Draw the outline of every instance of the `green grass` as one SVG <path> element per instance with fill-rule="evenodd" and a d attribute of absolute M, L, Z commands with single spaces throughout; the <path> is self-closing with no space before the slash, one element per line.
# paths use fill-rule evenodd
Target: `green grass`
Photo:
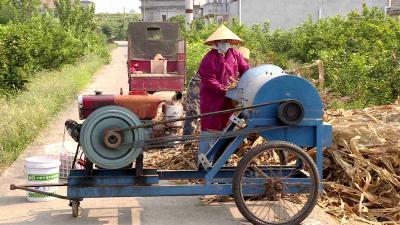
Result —
<path fill-rule="evenodd" d="M 72 101 L 76 95 L 85 85 L 89 83 L 94 72 L 100 68 L 100 66 L 104 64 L 105 60 L 97 56 L 88 56 L 84 59 L 75 65 L 69 65 L 64 67 L 58 71 L 42 72 L 35 75 L 30 84 L 28 90 L 19 94 L 13 98 L 6 100 L 0 98 L 0 171 L 15 161 L 24 150 L 39 134 L 43 129 L 47 127 L 49 122 L 53 117 L 57 113 Z"/>

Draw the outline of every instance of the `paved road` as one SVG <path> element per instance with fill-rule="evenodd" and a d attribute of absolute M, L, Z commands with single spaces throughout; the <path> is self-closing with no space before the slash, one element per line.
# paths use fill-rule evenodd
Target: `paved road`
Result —
<path fill-rule="evenodd" d="M 44 154 L 43 146 L 48 144 L 57 143 L 62 141 L 64 121 L 69 118 L 78 120 L 77 106 L 75 102 L 69 106 L 52 121 L 49 126 L 35 142 L 29 146 L 17 161 L 0 176 L 0 224 L 60 225 L 77 223 L 83 225 L 95 224 L 146 225 L 173 225 L 177 224 L 228 225 L 248 224 L 240 215 L 232 202 L 226 203 L 215 203 L 205 206 L 200 205 L 198 197 L 116 198 L 94 199 L 85 199 L 81 205 L 83 209 L 82 215 L 78 218 L 72 218 L 70 208 L 65 200 L 56 200 L 48 202 L 34 203 L 26 201 L 26 191 L 8 191 L 10 183 L 23 184 L 25 180 L 23 169 L 24 158 Z M 103 93 L 118 93 L 123 86 L 125 94 L 127 89 L 126 63 L 126 42 L 119 42 L 119 48 L 114 50 L 111 64 L 102 67 L 95 75 L 92 83 L 81 93 L 91 93 L 95 90 L 103 90 Z M 304 223 L 311 225 L 332 225 L 339 223 L 319 208 L 316 208 L 312 214 Z M 58 193 L 65 194 L 65 189 L 60 189 Z"/>

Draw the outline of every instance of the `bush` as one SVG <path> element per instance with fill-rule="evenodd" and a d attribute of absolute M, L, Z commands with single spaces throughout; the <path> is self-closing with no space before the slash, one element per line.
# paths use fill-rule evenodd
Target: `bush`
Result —
<path fill-rule="evenodd" d="M 372 105 L 387 104 L 394 102 L 399 97 L 400 81 L 399 59 L 400 53 L 400 26 L 399 22 L 385 15 L 380 9 L 374 8 L 370 9 L 365 6 L 361 13 L 354 11 L 345 18 L 339 16 L 322 20 L 317 23 L 313 23 L 309 21 L 293 31 L 292 35 L 289 39 L 291 40 L 291 48 L 287 53 L 289 57 L 304 62 L 310 62 L 316 59 L 323 59 L 326 69 L 326 85 L 333 93 L 339 96 L 346 96 L 352 98 L 348 104 L 351 107 L 363 107 Z"/>
<path fill-rule="evenodd" d="M 100 25 L 99 28 L 103 34 L 107 36 L 109 38 L 113 37 L 116 40 L 127 40 L 127 31 L 129 22 L 135 22 L 140 20 L 142 15 L 134 13 L 122 14 L 123 13 L 118 14 L 114 14 L 100 13 L 102 14 L 97 14 L 95 15 L 95 19 L 96 23 Z"/>
<path fill-rule="evenodd" d="M 4 15 L 12 15 L 0 21 L 7 24 L 0 26 L 0 96 L 12 96 L 17 92 L 25 89 L 35 72 L 42 70 L 57 69 L 66 64 L 72 64 L 87 54 L 94 53 L 106 58 L 108 57 L 108 52 L 105 39 L 101 34 L 96 32 L 96 24 L 94 21 L 94 7 L 86 9 L 78 4 L 71 5 L 69 0 L 60 0 L 56 2 L 57 8 L 54 13 L 56 17 L 52 15 L 52 12 L 47 12 L 40 15 L 34 11 L 37 0 L 27 0 L 16 6 L 9 3 L 0 6 L 0 12 L 9 12 Z M 21 16 L 21 14 L 27 10 L 33 11 Z M 1 3 L 6 0 L 0 0 Z"/>
<path fill-rule="evenodd" d="M 277 30 L 271 33 L 268 23 L 248 27 L 238 24 L 235 20 L 226 25 L 243 40 L 243 44 L 251 50 L 250 59 L 252 65 L 272 63 L 285 68 L 292 64 L 298 65 L 310 63 L 318 59 L 324 60 L 326 84 L 332 95 L 339 98 L 344 97 L 350 99 L 345 103 L 347 108 L 362 107 L 373 105 L 393 103 L 400 96 L 400 25 L 399 21 L 384 15 L 383 11 L 377 8 L 368 9 L 365 5 L 361 12 L 353 11 L 346 17 L 337 16 L 313 22 L 309 20 L 295 29 L 287 31 Z M 188 40 L 188 72 L 193 73 L 200 62 L 201 56 L 207 51 L 207 47 L 201 43 L 218 28 L 216 24 L 204 25 L 194 20 L 189 31 L 184 31 L 183 36 Z"/>
<path fill-rule="evenodd" d="M 57 71 L 44 72 L 40 72 L 35 75 L 27 91 L 23 92 L 8 100 L 0 99 L 0 174 L 4 167 L 10 165 L 41 131 L 46 127 L 53 116 L 63 108 L 67 103 L 71 102 L 73 98 L 91 79 L 92 75 L 104 62 L 104 60 L 95 55 L 82 58 L 82 62 L 71 65 L 64 66 Z"/>
<path fill-rule="evenodd" d="M 32 54 L 34 51 L 34 47 L 32 41 L 33 37 L 28 26 L 23 24 L 13 24 L 13 23 L 8 26 L 3 27 L 0 31 L 0 49 L 3 49 L 0 52 L 0 88 L 7 89 L 15 91 L 24 88 L 29 79 L 29 75 L 34 69 L 34 62 L 35 60 Z"/>

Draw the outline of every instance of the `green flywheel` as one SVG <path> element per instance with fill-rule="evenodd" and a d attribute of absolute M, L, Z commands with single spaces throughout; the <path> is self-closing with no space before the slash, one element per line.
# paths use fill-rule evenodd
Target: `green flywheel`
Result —
<path fill-rule="evenodd" d="M 83 123 L 80 134 L 80 141 L 83 151 L 87 158 L 95 164 L 102 168 L 109 169 L 116 169 L 125 167 L 134 161 L 143 150 L 143 148 L 133 144 L 144 140 L 144 130 L 141 128 L 132 130 L 128 130 L 119 132 L 120 136 L 120 142 L 117 147 L 110 147 L 106 145 L 104 139 L 107 131 L 115 129 L 126 128 L 132 126 L 140 125 L 141 121 L 136 115 L 126 108 L 118 106 L 105 106 L 94 111 Z M 113 137 L 109 137 L 111 142 L 113 141 Z"/>

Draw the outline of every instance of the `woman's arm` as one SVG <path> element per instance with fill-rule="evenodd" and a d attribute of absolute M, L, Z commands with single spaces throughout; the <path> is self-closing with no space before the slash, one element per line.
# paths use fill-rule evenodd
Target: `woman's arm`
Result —
<path fill-rule="evenodd" d="M 236 57 L 238 68 L 239 76 L 242 76 L 244 72 L 245 73 L 250 67 L 249 64 L 246 62 L 243 56 L 239 51 L 235 51 Z"/>
<path fill-rule="evenodd" d="M 220 83 L 220 81 L 216 78 L 217 76 L 216 71 L 217 73 L 216 65 L 216 61 L 212 55 L 208 54 L 203 58 L 203 59 L 199 67 L 198 73 L 199 73 L 201 80 L 201 81 L 206 88 L 207 89 L 212 92 L 221 94 L 225 94 L 227 87 Z"/>

